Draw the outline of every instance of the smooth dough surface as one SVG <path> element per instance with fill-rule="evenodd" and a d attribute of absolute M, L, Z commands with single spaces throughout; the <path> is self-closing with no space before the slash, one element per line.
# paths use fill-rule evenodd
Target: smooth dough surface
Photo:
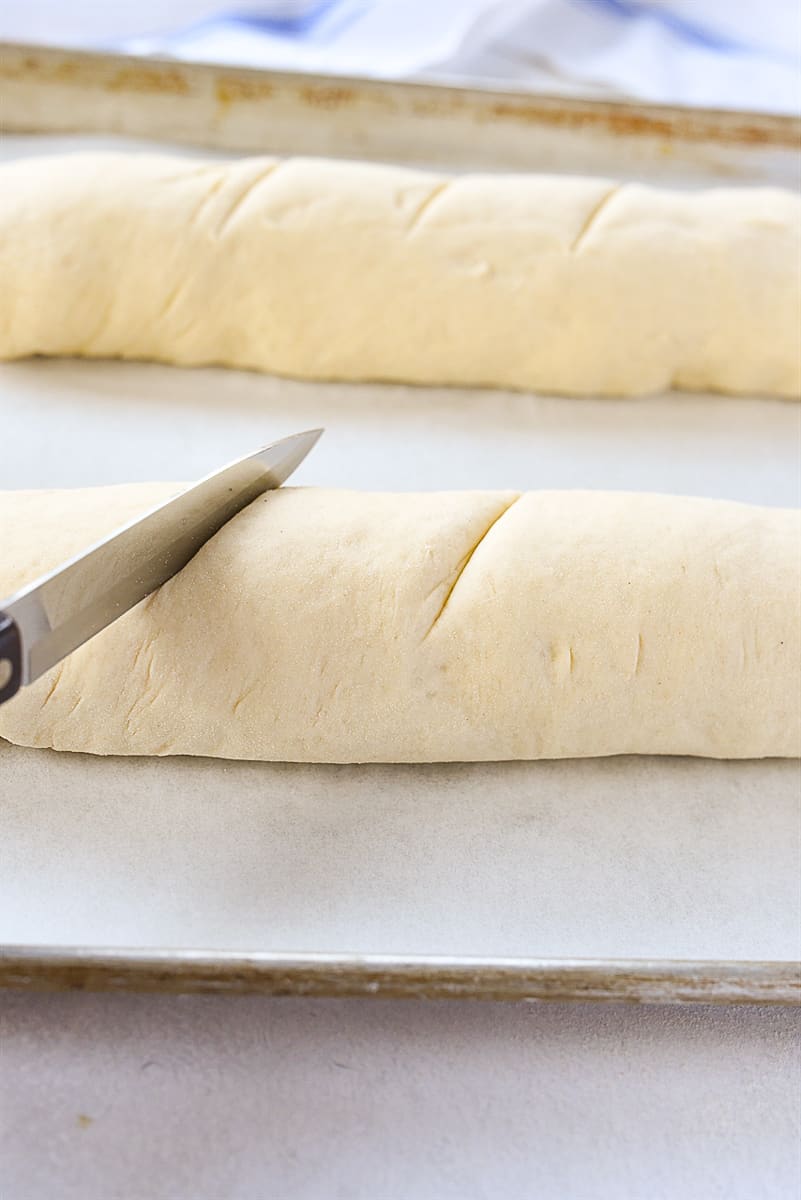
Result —
<path fill-rule="evenodd" d="M 645 494 L 576 492 L 380 494 L 289 488 L 267 494 L 224 527 L 179 575 L 0 709 L 0 736 L 21 744 L 104 754 L 183 754 L 311 762 L 494 760 L 646 753 L 740 758 L 801 755 L 801 513 L 726 502 Z M 0 493 L 0 597 L 177 489 L 172 485 L 139 485 L 71 491 Z"/>
<path fill-rule="evenodd" d="M 399 167 L 317 160 L 260 158 L 218 163 L 143 154 L 94 154 L 20 160 L 0 167 L 0 356 L 79 355 L 157 360 L 186 365 L 217 363 L 306 378 L 495 386 L 576 394 L 640 394 L 670 388 L 795 396 L 801 395 L 801 198 L 780 189 L 744 187 L 681 192 L 579 177 L 472 175 L 452 178 Z"/>

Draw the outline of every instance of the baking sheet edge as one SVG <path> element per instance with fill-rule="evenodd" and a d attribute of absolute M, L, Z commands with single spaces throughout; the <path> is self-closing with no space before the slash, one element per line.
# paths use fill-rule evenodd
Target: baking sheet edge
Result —
<path fill-rule="evenodd" d="M 152 950 L 108 948 L 0 946 L 0 987 L 14 990 L 171 993 L 221 993 L 327 997 L 360 996 L 420 999 L 477 999 L 501 1001 L 605 1001 L 639 1003 L 745 1003 L 801 1005 L 801 962 L 557 959 L 476 959 L 452 957 L 367 956 Z"/>

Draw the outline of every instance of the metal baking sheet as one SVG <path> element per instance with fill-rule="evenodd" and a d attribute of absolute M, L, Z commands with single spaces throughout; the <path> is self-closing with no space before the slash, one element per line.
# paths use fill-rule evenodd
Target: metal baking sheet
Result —
<path fill-rule="evenodd" d="M 26 750 L 0 743 L 0 983 L 17 987 L 77 987 L 554 998 L 799 1002 L 801 938 L 801 775 L 797 763 L 631 758 L 550 763 L 343 767 L 239 763 L 200 759 L 119 759 Z M 180 370 L 145 364 L 36 361 L 0 365 L 0 421 L 15 455 L 0 459 L 0 487 L 51 487 L 195 476 L 262 441 L 321 423 L 329 430 L 296 482 L 370 489 L 587 487 L 667 491 L 795 506 L 801 495 L 801 406 L 774 400 L 677 395 L 641 400 L 570 400 L 486 391 L 301 383 L 234 371 Z M 85 140 L 6 137 L 4 155 L 81 148 Z M 704 179 L 719 178 L 713 161 Z"/>
<path fill-rule="evenodd" d="M 518 92 L 283 73 L 0 43 L 0 129 L 10 132 L 93 133 L 157 139 L 226 151 L 312 154 L 420 163 L 456 169 L 481 167 L 502 170 L 576 171 L 653 179 L 706 180 L 712 170 L 719 178 L 774 181 L 797 186 L 801 124 L 795 117 L 542 96 Z"/>

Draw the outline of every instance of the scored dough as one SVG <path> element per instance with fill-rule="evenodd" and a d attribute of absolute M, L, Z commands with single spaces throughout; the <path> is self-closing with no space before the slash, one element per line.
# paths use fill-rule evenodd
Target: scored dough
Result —
<path fill-rule="evenodd" d="M 447 177 L 405 168 L 318 160 L 258 158 L 215 164 L 165 156 L 92 154 L 22 160 L 0 167 L 0 359 L 37 354 L 152 359 L 185 365 L 217 363 L 306 378 L 494 386 L 577 394 L 640 394 L 673 388 L 798 396 L 801 392 L 801 199 L 778 188 L 727 188 L 685 193 L 601 179 L 528 175 Z"/>
<path fill-rule="evenodd" d="M 319 762 L 492 760 L 644 753 L 740 758 L 801 755 L 801 513 L 718 501 L 644 494 L 576 492 L 382 494 L 283 488 L 263 496 L 224 527 L 175 578 L 0 709 L 0 735 L 18 744 L 106 754 L 193 754 L 252 759 Z M 169 485 L 132 485 L 72 491 L 0 493 L 4 550 L 0 565 L 1 597 L 176 490 Z"/>

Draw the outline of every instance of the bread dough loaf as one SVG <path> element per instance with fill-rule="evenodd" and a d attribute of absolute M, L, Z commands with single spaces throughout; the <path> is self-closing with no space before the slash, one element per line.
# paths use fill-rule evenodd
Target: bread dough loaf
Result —
<path fill-rule="evenodd" d="M 0 169 L 0 358 L 35 354 L 152 359 L 185 365 L 222 364 L 306 378 L 494 386 L 576 394 L 639 394 L 670 388 L 798 396 L 801 391 L 801 199 L 783 190 L 760 188 L 671 191 L 602 179 L 538 176 L 443 176 L 398 167 L 315 160 L 262 158 L 219 163 L 118 153 L 21 160 Z"/>
<path fill-rule="evenodd" d="M 180 754 L 317 762 L 491 760 L 643 753 L 732 757 L 801 755 L 801 513 L 724 502 L 654 495 L 580 492 L 380 494 L 285 488 L 262 497 L 223 528 L 179 575 L 0 709 L 0 736 L 21 744 L 104 754 Z M 0 596 L 11 591 L 176 489 L 162 484 L 62 492 L 0 493 L 4 548 L 0 566 Z"/>

